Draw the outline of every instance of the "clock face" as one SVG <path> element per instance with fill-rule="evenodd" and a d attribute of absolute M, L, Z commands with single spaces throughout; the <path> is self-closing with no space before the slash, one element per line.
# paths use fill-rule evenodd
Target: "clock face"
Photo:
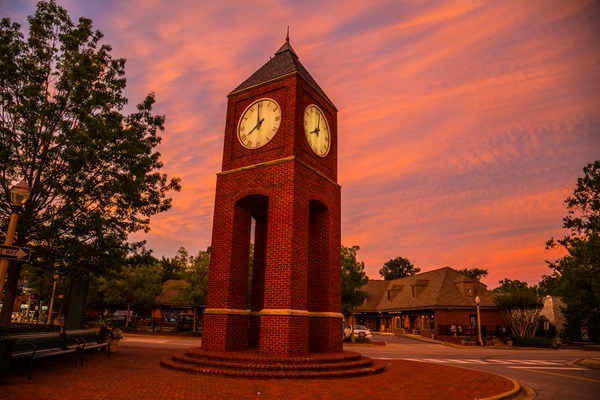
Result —
<path fill-rule="evenodd" d="M 304 127 L 306 136 L 311 148 L 315 154 L 321 157 L 325 157 L 328 153 L 330 148 L 330 132 L 327 120 L 320 108 L 313 104 L 307 107 L 304 114 Z"/>
<path fill-rule="evenodd" d="M 270 142 L 277 132 L 281 121 L 281 110 L 277 102 L 272 99 L 266 98 L 262 98 L 249 105 L 244 111 L 239 121 L 237 132 L 238 138 L 243 147 L 250 149 L 256 149 L 264 146 Z"/>

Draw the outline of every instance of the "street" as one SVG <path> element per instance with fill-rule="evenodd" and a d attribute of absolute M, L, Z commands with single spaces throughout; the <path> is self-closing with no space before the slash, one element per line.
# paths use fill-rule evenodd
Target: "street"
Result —
<path fill-rule="evenodd" d="M 586 358 L 600 357 L 600 353 L 591 351 L 567 349 L 561 350 L 506 348 L 453 347 L 441 344 L 388 335 L 374 334 L 374 341 L 386 341 L 388 346 L 375 346 L 371 344 L 354 344 L 344 349 L 356 351 L 370 357 L 380 359 L 401 359 L 442 364 L 485 371 L 511 378 L 534 389 L 537 395 L 536 399 L 546 400 L 563 399 L 575 399 L 596 400 L 600 391 L 600 370 L 587 369 L 573 363 L 579 359 Z"/>
<path fill-rule="evenodd" d="M 434 342 L 425 342 L 408 338 L 374 333 L 374 341 L 387 342 L 385 346 L 368 343 L 346 344 L 343 349 L 359 352 L 366 356 L 377 359 L 385 359 L 404 360 L 443 364 L 456 367 L 480 370 L 511 378 L 533 389 L 536 393 L 536 399 L 545 400 L 562 400 L 567 399 L 596 400 L 600 391 L 600 370 L 588 369 L 573 363 L 579 359 L 586 358 L 600 357 L 600 353 L 591 351 L 567 349 L 560 350 L 538 349 L 453 347 Z M 127 346 L 181 349 L 200 346 L 200 338 L 187 338 L 168 336 L 126 335 L 119 346 Z"/>

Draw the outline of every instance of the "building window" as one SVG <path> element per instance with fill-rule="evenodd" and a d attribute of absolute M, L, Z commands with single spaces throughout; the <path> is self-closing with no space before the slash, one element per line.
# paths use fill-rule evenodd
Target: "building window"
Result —
<path fill-rule="evenodd" d="M 415 286 L 411 286 L 411 294 L 413 298 L 416 297 L 416 288 Z"/>
<path fill-rule="evenodd" d="M 391 295 L 390 290 L 387 290 L 387 300 L 390 300 L 391 299 Z"/>
<path fill-rule="evenodd" d="M 402 329 L 402 321 L 400 316 L 396 316 L 395 318 L 394 316 L 394 323 L 395 329 Z"/>
<path fill-rule="evenodd" d="M 435 330 L 434 315 L 423 315 L 421 316 L 422 322 L 422 329 L 429 330 Z"/>

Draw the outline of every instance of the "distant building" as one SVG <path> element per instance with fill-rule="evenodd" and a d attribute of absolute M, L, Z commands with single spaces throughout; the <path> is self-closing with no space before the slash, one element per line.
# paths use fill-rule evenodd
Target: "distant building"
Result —
<path fill-rule="evenodd" d="M 544 299 L 544 303 L 543 308 L 540 315 L 546 317 L 550 323 L 554 325 L 556 329 L 556 336 L 560 339 L 562 333 L 566 322 L 562 309 L 566 307 L 566 304 L 562 300 L 562 298 L 548 295 Z"/>
<path fill-rule="evenodd" d="M 163 285 L 163 291 L 156 299 L 159 305 L 152 313 L 152 317 L 163 319 L 167 321 L 174 321 L 183 316 L 193 316 L 193 306 L 189 303 L 181 300 L 180 292 L 185 285 L 184 280 L 168 280 Z M 198 316 L 201 317 L 204 306 L 198 308 Z"/>
<path fill-rule="evenodd" d="M 504 336 L 507 332 L 500 313 L 494 303 L 496 293 L 488 290 L 486 285 L 470 278 L 449 267 L 439 269 L 394 280 L 370 280 L 361 289 L 368 294 L 364 303 L 355 309 L 354 317 L 357 324 L 365 325 L 374 332 L 387 332 L 397 334 L 415 334 L 447 341 L 455 342 L 451 328 L 454 323 L 457 327 L 457 336 L 477 336 L 477 315 L 475 299 L 477 295 L 480 299 L 480 308 L 482 336 Z M 351 324 L 351 317 L 345 323 Z"/>

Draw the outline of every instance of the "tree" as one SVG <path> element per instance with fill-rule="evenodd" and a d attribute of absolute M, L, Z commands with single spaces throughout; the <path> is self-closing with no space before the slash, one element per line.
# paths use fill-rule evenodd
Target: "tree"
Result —
<path fill-rule="evenodd" d="M 488 275 L 488 270 L 482 269 L 475 267 L 471 267 L 473 268 L 467 268 L 456 270 L 460 273 L 474 280 L 479 281 Z"/>
<path fill-rule="evenodd" d="M 420 272 L 421 269 L 412 265 L 408 259 L 401 257 L 397 257 L 397 258 L 390 260 L 381 268 L 379 272 L 381 277 L 382 277 L 386 280 L 391 280 L 414 275 Z"/>
<path fill-rule="evenodd" d="M 126 116 L 122 112 L 128 100 L 122 95 L 126 85 L 124 59 L 115 59 L 110 55 L 111 47 L 101 43 L 102 32 L 93 30 L 91 19 L 81 18 L 74 24 L 66 11 L 52 0 L 38 2 L 35 14 L 28 17 L 29 37 L 26 41 L 19 25 L 4 17 L 0 23 L 0 151 L 0 189 L 6 199 L 12 184 L 24 179 L 32 191 L 20 217 L 14 245 L 34 247 L 30 266 L 49 276 L 56 274 L 78 278 L 101 275 L 120 264 L 130 250 L 138 248 L 140 243 L 127 243 L 129 233 L 149 230 L 150 217 L 171 207 L 171 199 L 167 197 L 168 192 L 180 190 L 179 179 L 169 179 L 158 171 L 163 166 L 155 149 L 161 140 L 158 133 L 164 129 L 164 117 L 153 115 L 154 94 L 148 94 L 137 106 L 137 110 Z M 9 324 L 22 264 L 13 262 L 8 269 L 0 326 Z M 6 224 L 10 212 L 10 206 L 3 201 L 0 205 L 0 222 Z"/>
<path fill-rule="evenodd" d="M 529 336 L 533 337 L 535 333 L 542 308 L 543 308 L 543 302 L 539 296 L 531 289 L 523 290 L 505 293 L 495 297 L 494 301 L 500 312 L 504 320 L 511 329 L 511 331 L 514 335 L 524 337 Z"/>
<path fill-rule="evenodd" d="M 492 291 L 496 292 L 505 293 L 523 291 L 528 289 L 528 285 L 526 282 L 518 280 L 513 280 L 505 278 L 499 281 L 500 285 Z"/>
<path fill-rule="evenodd" d="M 157 296 L 162 292 L 162 285 L 160 271 L 157 265 L 148 265 L 138 266 L 126 265 L 120 273 L 114 273 L 109 277 L 103 277 L 99 279 L 99 290 L 104 296 L 106 302 L 115 305 L 121 303 L 125 303 L 127 308 L 126 322 L 125 326 L 129 327 L 130 315 L 133 307 L 147 307 L 155 305 Z"/>
<path fill-rule="evenodd" d="M 353 315 L 355 307 L 362 304 L 366 298 L 366 293 L 359 288 L 367 284 L 368 278 L 364 270 L 364 262 L 356 260 L 357 253 L 361 248 L 358 246 L 346 247 L 342 245 L 341 250 L 341 259 L 342 305 L 342 313 L 346 316 Z"/>
<path fill-rule="evenodd" d="M 553 296 L 557 296 L 562 297 L 561 277 L 556 271 L 549 275 L 542 275 L 542 279 L 537 285 L 538 289 L 538 293 L 543 296 L 547 296 L 548 295 Z"/>
<path fill-rule="evenodd" d="M 210 247 L 205 251 L 199 251 L 198 255 L 192 259 L 192 264 L 181 273 L 182 278 L 185 283 L 180 292 L 180 296 L 181 300 L 192 305 L 194 309 L 193 320 L 193 331 L 197 332 L 197 310 L 199 306 L 207 304 L 206 303 L 208 284 L 208 273 L 210 261 Z"/>
<path fill-rule="evenodd" d="M 575 339 L 580 337 L 582 327 L 588 327 L 589 336 L 592 341 L 600 340 L 600 161 L 596 161 L 583 168 L 584 176 L 579 178 L 572 195 L 565 200 L 568 211 L 568 215 L 563 220 L 563 227 L 569 230 L 569 234 L 558 240 L 552 238 L 546 242 L 546 249 L 562 248 L 567 251 L 566 255 L 552 262 L 548 262 L 549 266 L 553 271 L 552 275 L 545 277 L 543 286 L 561 295 L 566 306 L 565 313 L 566 323 L 565 332 L 568 337 Z"/>
<path fill-rule="evenodd" d="M 180 279 L 182 274 L 190 263 L 192 259 L 187 251 L 183 246 L 177 252 L 177 254 L 171 259 L 167 258 L 163 256 L 160 262 L 161 272 L 161 278 L 163 283 L 169 280 L 175 280 Z"/>

